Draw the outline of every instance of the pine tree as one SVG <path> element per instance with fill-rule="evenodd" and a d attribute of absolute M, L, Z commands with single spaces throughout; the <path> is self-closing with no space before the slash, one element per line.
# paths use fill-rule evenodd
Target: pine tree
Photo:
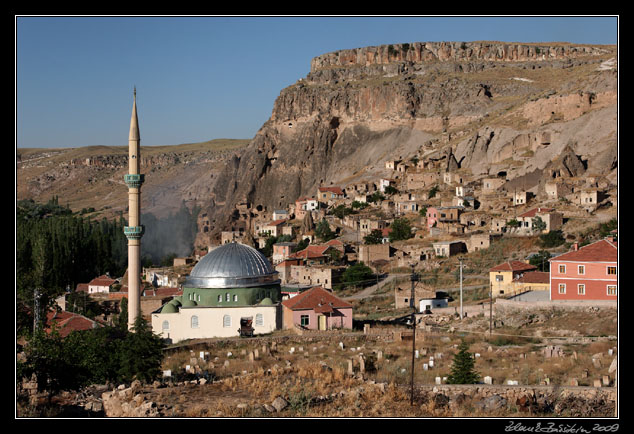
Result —
<path fill-rule="evenodd" d="M 447 384 L 474 384 L 479 382 L 480 378 L 479 373 L 475 371 L 475 359 L 473 354 L 469 353 L 467 343 L 463 340 L 458 348 L 458 353 L 455 355 L 451 369 L 451 373 L 447 378 Z"/>

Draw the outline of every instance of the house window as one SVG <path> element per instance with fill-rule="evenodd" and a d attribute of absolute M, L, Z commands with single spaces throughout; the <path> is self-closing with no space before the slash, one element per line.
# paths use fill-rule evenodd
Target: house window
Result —
<path fill-rule="evenodd" d="M 617 286 L 615 285 L 608 285 L 607 288 L 607 295 L 614 296 L 618 295 L 617 294 Z"/>
<path fill-rule="evenodd" d="M 300 322 L 301 326 L 308 326 L 309 324 L 309 315 L 301 315 Z"/>
<path fill-rule="evenodd" d="M 558 289 L 558 293 L 561 294 L 565 294 L 566 292 L 566 285 L 564 284 L 559 284 Z"/>
<path fill-rule="evenodd" d="M 496 275 L 495 278 L 496 282 L 502 282 L 504 279 L 503 275 Z"/>
<path fill-rule="evenodd" d="M 223 327 L 228 328 L 226 327 L 231 327 L 231 317 L 228 315 L 224 315 L 223 318 Z"/>
<path fill-rule="evenodd" d="M 585 266 L 583 265 L 579 265 L 578 268 L 578 274 L 580 275 L 584 275 L 585 273 Z"/>
<path fill-rule="evenodd" d="M 198 328 L 198 317 L 196 316 L 192 316 L 191 319 L 191 328 Z"/>
<path fill-rule="evenodd" d="M 263 315 L 260 313 L 259 312 L 256 316 L 255 322 L 256 326 L 263 326 Z"/>
<path fill-rule="evenodd" d="M 559 273 L 561 274 L 565 274 L 566 272 L 566 266 L 564 265 L 559 265 Z"/>
<path fill-rule="evenodd" d="M 578 284 L 578 295 L 585 295 L 585 285 L 583 284 Z"/>
<path fill-rule="evenodd" d="M 162 322 L 162 330 L 164 331 L 168 331 L 170 327 L 169 323 L 170 322 L 166 320 Z"/>
<path fill-rule="evenodd" d="M 617 273 L 617 268 L 614 266 L 608 266 L 607 269 L 607 274 L 610 275 L 616 275 Z"/>

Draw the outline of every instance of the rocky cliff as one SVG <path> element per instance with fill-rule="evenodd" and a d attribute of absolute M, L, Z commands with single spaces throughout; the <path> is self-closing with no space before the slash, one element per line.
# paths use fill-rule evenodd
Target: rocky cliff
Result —
<path fill-rule="evenodd" d="M 343 50 L 318 56 L 312 60 L 310 73 L 282 91 L 274 104 L 271 116 L 244 150 L 233 157 L 216 182 L 206 211 L 216 232 L 229 227 L 240 219 L 239 206 L 270 210 L 286 206 L 301 195 L 313 195 L 318 186 L 333 183 L 343 185 L 358 179 L 377 179 L 387 159 L 423 158 L 441 152 L 452 152 L 460 169 L 476 177 L 505 171 L 509 180 L 538 172 L 535 182 L 561 168 L 560 154 L 570 154 L 566 161 L 580 159 L 584 171 L 610 176 L 616 184 L 615 170 L 617 162 L 616 121 L 617 76 L 616 46 L 582 46 L 563 43 L 541 44 L 515 44 L 492 42 L 413 43 Z"/>

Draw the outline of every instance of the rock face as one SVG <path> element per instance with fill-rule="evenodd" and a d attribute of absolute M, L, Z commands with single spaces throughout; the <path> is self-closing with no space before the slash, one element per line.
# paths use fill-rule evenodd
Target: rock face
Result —
<path fill-rule="evenodd" d="M 220 232 L 240 219 L 237 205 L 246 203 L 252 209 L 282 209 L 302 195 L 314 195 L 317 186 L 357 181 L 360 174 L 377 175 L 388 159 L 424 158 L 441 150 L 451 156 L 447 170 L 466 170 L 477 176 L 505 171 L 510 179 L 543 170 L 562 154 L 566 155 L 553 170 L 576 177 L 589 167 L 599 173 L 616 168 L 616 46 L 577 46 L 569 44 L 514 44 L 487 42 L 468 43 L 452 42 L 426 43 L 421 42 L 344 50 L 318 56 L 312 60 L 310 74 L 282 91 L 275 102 L 271 117 L 261 128 L 248 146 L 231 160 L 215 184 L 207 210 Z"/>

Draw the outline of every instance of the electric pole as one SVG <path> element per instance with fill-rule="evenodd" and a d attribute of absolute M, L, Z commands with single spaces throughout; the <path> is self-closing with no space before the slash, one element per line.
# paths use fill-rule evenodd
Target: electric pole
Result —
<path fill-rule="evenodd" d="M 459 259 L 460 263 L 460 319 L 462 320 L 464 315 L 463 314 L 463 276 L 462 272 L 463 268 L 462 258 Z"/>
<path fill-rule="evenodd" d="M 410 405 L 413 406 L 414 394 L 414 378 L 415 356 L 415 349 L 416 327 L 416 316 L 415 293 L 415 281 L 418 280 L 414 270 L 415 264 L 411 264 L 412 271 L 411 276 L 411 288 L 410 305 L 413 309 L 412 316 L 412 328 L 413 332 L 412 337 L 412 355 L 411 378 L 411 384 Z"/>

